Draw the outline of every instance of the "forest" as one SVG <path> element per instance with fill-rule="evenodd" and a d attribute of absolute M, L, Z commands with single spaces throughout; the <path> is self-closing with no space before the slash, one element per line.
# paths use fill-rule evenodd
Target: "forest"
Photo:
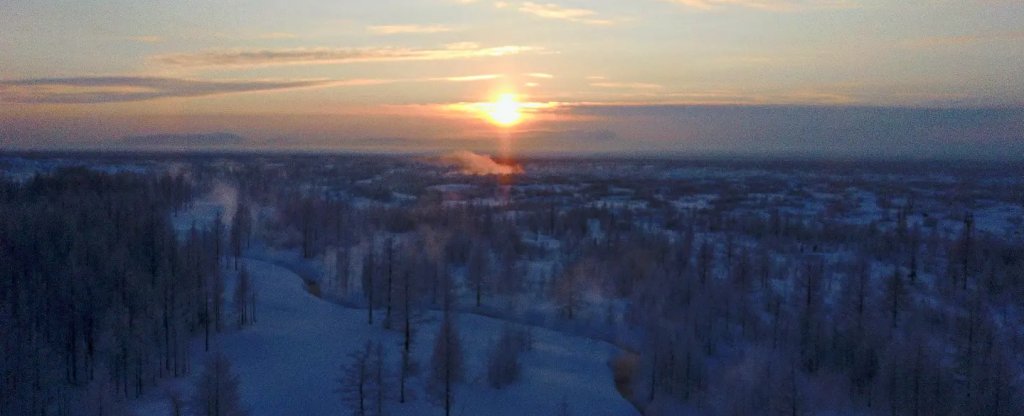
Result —
<path fill-rule="evenodd" d="M 534 368 L 555 333 L 608 346 L 600 379 L 632 415 L 1020 415 L 1024 409 L 1024 171 L 1021 166 L 934 162 L 749 161 L 652 159 L 523 159 L 518 174 L 484 175 L 447 158 L 352 155 L 161 154 L 53 156 L 0 154 L 0 415 L 148 414 L 139 403 L 156 402 L 169 414 L 233 415 L 275 413 L 245 402 L 262 393 L 230 350 L 221 351 L 218 339 L 260 331 L 277 300 L 265 277 L 280 268 L 300 277 L 303 294 L 332 305 L 354 330 L 336 336 L 351 346 L 323 372 L 332 397 L 295 398 L 330 402 L 338 414 L 472 414 L 474 394 L 500 395 L 536 384 Z M 554 414 L 589 414 L 586 400 L 566 393 L 543 399 Z"/>

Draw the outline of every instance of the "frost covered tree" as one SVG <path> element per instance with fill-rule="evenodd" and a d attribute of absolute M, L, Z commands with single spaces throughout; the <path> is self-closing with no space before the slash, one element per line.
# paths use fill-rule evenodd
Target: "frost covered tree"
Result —
<path fill-rule="evenodd" d="M 884 298 L 886 304 L 885 309 L 890 313 L 888 313 L 891 326 L 894 328 L 898 325 L 901 312 L 905 307 L 907 292 L 907 288 L 900 271 L 899 267 L 895 267 L 893 273 L 886 282 Z"/>
<path fill-rule="evenodd" d="M 165 392 L 169 407 L 170 407 L 170 416 L 185 416 L 186 403 L 180 391 L 175 388 L 169 388 Z"/>
<path fill-rule="evenodd" d="M 370 344 L 368 343 L 365 348 L 353 352 L 349 357 L 349 362 L 342 367 L 342 376 L 339 380 L 339 386 L 338 391 L 343 401 L 354 416 L 366 416 L 369 407 L 370 393 L 369 388 L 372 369 L 370 361 Z"/>
<path fill-rule="evenodd" d="M 385 261 L 386 270 L 385 275 L 384 293 L 385 313 L 384 326 L 387 330 L 392 328 L 392 318 L 393 306 L 395 262 L 394 253 L 394 241 L 390 238 L 386 240 Z"/>
<path fill-rule="evenodd" d="M 81 406 L 79 406 L 75 409 L 76 413 L 85 416 L 126 416 L 130 414 L 123 400 L 120 400 L 116 392 L 116 386 L 111 384 L 111 380 L 107 377 L 99 377 L 88 383 L 84 388 Z"/>
<path fill-rule="evenodd" d="M 337 295 L 343 300 L 347 300 L 351 283 L 351 262 L 350 257 L 351 255 L 349 246 L 339 246 L 335 252 L 335 281 L 334 285 L 337 291 Z"/>
<path fill-rule="evenodd" d="M 399 403 L 405 403 L 407 399 L 407 383 L 410 378 L 416 376 L 419 372 L 419 367 L 412 353 L 414 335 L 416 331 L 415 326 L 419 320 L 418 297 L 412 272 L 408 267 L 397 274 L 398 278 L 396 284 L 396 319 L 400 321 L 398 330 L 402 331 L 402 341 L 400 347 L 400 362 L 398 367 L 399 395 Z"/>
<path fill-rule="evenodd" d="M 490 349 L 487 359 L 487 379 L 490 386 L 494 388 L 501 388 L 518 381 L 521 372 L 520 355 L 529 345 L 524 331 L 518 331 L 510 327 L 505 327 L 500 337 Z"/>
<path fill-rule="evenodd" d="M 201 325 L 196 319 L 203 297 L 200 288 L 208 284 L 214 264 L 211 231 L 207 226 L 178 236 L 170 223 L 170 213 L 184 205 L 191 192 L 181 179 L 135 174 L 104 174 L 82 168 L 61 169 L 15 185 L 0 181 L 0 272 L 0 384 L 0 414 L 44 414 L 77 411 L 88 415 L 87 400 L 107 413 L 116 406 L 102 406 L 105 399 L 89 400 L 83 391 L 106 391 L 102 394 L 115 402 L 143 394 L 161 378 L 183 374 L 187 369 L 186 345 Z"/>
<path fill-rule="evenodd" d="M 239 329 L 252 322 L 251 313 L 252 306 L 250 304 L 252 298 L 251 278 L 247 267 L 242 265 L 237 277 L 235 290 L 233 296 L 233 304 L 238 322 Z"/>
<path fill-rule="evenodd" d="M 478 243 L 473 245 L 470 250 L 469 259 L 467 265 L 467 280 L 472 287 L 475 297 L 475 305 L 479 308 L 482 304 L 482 298 L 487 284 L 490 271 L 490 250 Z"/>
<path fill-rule="evenodd" d="M 240 201 L 237 206 L 232 221 L 231 228 L 229 234 L 229 242 L 235 270 L 239 269 L 239 262 L 243 251 L 248 245 L 251 238 L 252 230 L 252 216 L 249 207 L 245 203 Z"/>
<path fill-rule="evenodd" d="M 460 338 L 449 307 L 445 307 L 445 315 L 437 333 L 431 358 L 429 378 L 427 380 L 427 393 L 434 403 L 444 408 L 446 416 L 451 416 L 454 407 L 456 384 L 462 381 L 464 376 L 463 355 Z"/>
<path fill-rule="evenodd" d="M 374 321 L 374 309 L 378 300 L 376 296 L 376 290 L 377 280 L 376 271 L 377 265 L 374 254 L 375 250 L 375 245 L 373 240 L 371 239 L 368 245 L 367 251 L 367 256 L 363 259 L 362 276 L 362 285 L 363 293 L 366 299 L 367 309 L 367 321 L 369 325 L 373 325 Z"/>
<path fill-rule="evenodd" d="M 215 352 L 208 358 L 203 371 L 196 381 L 191 402 L 192 413 L 197 416 L 243 416 L 247 414 L 241 403 L 238 390 L 239 384 L 238 376 L 232 372 L 230 362 L 226 356 L 219 352 Z"/>
<path fill-rule="evenodd" d="M 388 394 L 389 385 L 388 381 L 387 360 L 386 353 L 379 342 L 375 342 L 371 347 L 370 358 L 371 370 L 372 394 L 371 398 L 374 405 L 374 415 L 379 416 L 384 415 L 384 404 Z"/>
<path fill-rule="evenodd" d="M 342 376 L 338 379 L 339 385 L 337 390 L 346 405 L 354 416 L 381 416 L 384 411 L 384 401 L 387 396 L 386 375 L 386 358 L 381 344 L 367 341 L 362 348 L 349 354 L 349 362 L 342 367 Z"/>
<path fill-rule="evenodd" d="M 400 350 L 398 375 L 399 383 L 398 387 L 399 397 L 399 403 L 405 403 L 409 398 L 409 393 L 407 387 L 410 378 L 417 376 L 419 373 L 419 364 L 412 355 L 409 349 L 403 348 Z"/>
<path fill-rule="evenodd" d="M 218 333 L 222 330 L 224 302 L 224 279 L 219 267 L 215 267 L 211 277 L 207 283 L 206 296 L 206 308 L 204 316 L 205 344 L 205 349 L 209 352 L 210 343 L 211 329 Z"/>
<path fill-rule="evenodd" d="M 573 413 L 567 399 L 564 395 L 558 405 L 556 413 L 557 416 L 572 416 Z"/>
<path fill-rule="evenodd" d="M 594 263 L 589 259 L 585 259 L 570 266 L 558 279 L 552 289 L 554 298 L 563 317 L 572 320 L 579 312 L 583 305 L 583 298 L 584 284 L 586 280 L 593 277 L 595 268 Z"/>

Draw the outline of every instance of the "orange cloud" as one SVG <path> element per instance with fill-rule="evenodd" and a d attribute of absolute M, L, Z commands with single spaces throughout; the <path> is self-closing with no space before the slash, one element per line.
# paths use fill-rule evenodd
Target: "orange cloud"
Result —
<path fill-rule="evenodd" d="M 525 2 L 517 9 L 521 12 L 541 18 L 563 20 L 578 23 L 593 25 L 611 25 L 616 22 L 609 19 L 597 18 L 597 12 L 592 10 L 580 8 L 568 8 L 550 3 L 540 4 L 542 3 Z"/>
<path fill-rule="evenodd" d="M 492 47 L 482 47 L 476 44 L 462 43 L 447 46 L 441 49 L 371 48 L 304 48 L 212 51 L 151 56 L 150 61 L 166 65 L 182 67 L 242 67 L 288 65 L 336 64 L 377 61 L 405 61 L 454 60 L 513 55 L 540 50 L 536 47 L 515 45 Z"/>
<path fill-rule="evenodd" d="M 376 26 L 370 26 L 366 29 L 372 33 L 380 35 L 418 34 L 429 34 L 453 32 L 458 29 L 449 26 L 441 25 L 378 25 Z"/>

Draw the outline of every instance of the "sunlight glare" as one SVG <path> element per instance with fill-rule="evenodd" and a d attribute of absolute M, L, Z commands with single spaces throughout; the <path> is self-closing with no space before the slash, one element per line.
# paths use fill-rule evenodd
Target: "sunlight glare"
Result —
<path fill-rule="evenodd" d="M 522 107 L 516 95 L 511 93 L 504 93 L 499 95 L 497 99 L 491 104 L 487 114 L 493 123 L 503 127 L 510 127 L 519 123 L 523 119 Z"/>

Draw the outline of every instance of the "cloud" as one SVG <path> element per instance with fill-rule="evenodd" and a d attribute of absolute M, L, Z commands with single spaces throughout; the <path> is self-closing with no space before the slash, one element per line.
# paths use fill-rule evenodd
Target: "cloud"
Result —
<path fill-rule="evenodd" d="M 643 83 L 603 82 L 596 82 L 589 84 L 593 87 L 615 89 L 635 89 L 643 90 L 662 89 L 663 86 L 651 83 Z"/>
<path fill-rule="evenodd" d="M 460 172 L 466 175 L 507 175 L 523 173 L 522 167 L 517 165 L 507 165 L 499 163 L 489 156 L 475 153 L 463 150 L 455 152 L 445 157 L 445 162 L 459 166 Z"/>
<path fill-rule="evenodd" d="M 633 83 L 610 83 L 597 83 L 610 90 L 604 94 L 608 99 L 601 101 L 577 101 L 569 103 L 562 103 L 562 107 L 585 106 L 679 106 L 706 105 L 847 105 L 866 104 L 866 99 L 841 87 L 770 90 L 732 89 L 714 89 L 679 91 L 666 90 L 661 86 L 655 84 Z M 907 105 L 912 103 L 904 102 L 892 102 L 896 105 Z"/>
<path fill-rule="evenodd" d="M 711 10 L 726 7 L 737 7 L 769 11 L 782 12 L 815 9 L 826 9 L 849 8 L 856 7 L 856 1 L 852 0 L 662 0 L 693 8 L 705 10 Z"/>
<path fill-rule="evenodd" d="M 207 81 L 171 78 L 117 76 L 105 77 L 44 78 L 0 81 L 0 101 L 20 103 L 97 103 L 137 101 L 173 97 L 195 97 L 234 93 L 305 88 L 353 83 L 372 82 L 372 80 L 353 80 L 347 81 L 325 80 L 257 81 Z"/>
<path fill-rule="evenodd" d="M 591 117 L 580 122 L 580 128 L 595 130 L 604 128 L 622 135 L 624 150 L 660 148 L 673 151 L 771 155 L 788 154 L 871 157 L 930 157 L 1019 159 L 1024 156 L 1024 107 L 994 108 L 924 108 L 835 105 L 669 105 L 599 106 L 591 105 L 571 108 L 574 113 Z"/>
<path fill-rule="evenodd" d="M 370 26 L 366 29 L 373 34 L 382 35 L 419 34 L 431 34 L 453 32 L 458 29 L 444 25 L 412 25 L 382 25 Z"/>
<path fill-rule="evenodd" d="M 490 80 L 500 78 L 504 75 L 498 74 L 483 74 L 481 75 L 459 76 L 446 77 L 442 78 L 435 78 L 432 80 L 441 80 L 453 82 L 468 82 Z"/>
<path fill-rule="evenodd" d="M 452 60 L 513 55 L 539 50 L 535 47 L 513 45 L 494 47 L 484 47 L 471 43 L 450 44 L 441 49 L 369 48 L 302 48 L 280 49 L 229 50 L 159 55 L 149 58 L 155 62 L 166 65 L 184 67 L 211 67 L 234 66 L 246 67 L 259 66 L 288 65 L 337 64 L 359 62 L 386 61 L 407 61 Z"/>
<path fill-rule="evenodd" d="M 551 3 L 543 3 L 525 2 L 517 9 L 521 12 L 542 18 L 568 21 L 578 23 L 593 25 L 611 25 L 616 22 L 609 19 L 597 18 L 597 12 L 589 9 L 577 8 L 568 8 Z"/>
<path fill-rule="evenodd" d="M 405 83 L 448 82 L 471 82 L 491 80 L 501 78 L 503 74 L 481 74 L 441 77 L 401 78 L 385 79 L 346 79 L 227 81 L 218 81 L 153 77 L 119 76 L 0 80 L 0 102 L 20 103 L 85 104 L 141 101 L 166 98 L 200 97 L 235 93 L 256 92 L 309 88 L 350 87 Z"/>
<path fill-rule="evenodd" d="M 444 45 L 444 49 L 451 50 L 473 50 L 482 48 L 479 43 L 473 42 L 457 42 L 455 43 L 451 43 Z"/>
<path fill-rule="evenodd" d="M 602 144 L 613 143 L 622 140 L 622 137 L 617 133 L 609 129 L 600 128 L 596 129 L 580 128 L 558 129 L 540 129 L 531 131 L 524 134 L 522 138 L 541 141 L 546 140 L 553 140 L 565 142 L 573 142 L 583 144 Z"/>
<path fill-rule="evenodd" d="M 265 40 L 271 40 L 292 39 L 296 39 L 299 37 L 296 34 L 287 32 L 269 32 L 267 33 L 263 33 L 255 36 L 254 39 Z"/>
<path fill-rule="evenodd" d="M 533 73 L 529 73 L 525 74 L 526 76 L 534 78 L 549 79 L 555 78 L 554 77 L 554 75 L 546 73 L 535 72 Z"/>

